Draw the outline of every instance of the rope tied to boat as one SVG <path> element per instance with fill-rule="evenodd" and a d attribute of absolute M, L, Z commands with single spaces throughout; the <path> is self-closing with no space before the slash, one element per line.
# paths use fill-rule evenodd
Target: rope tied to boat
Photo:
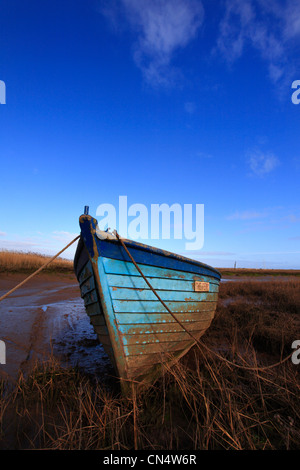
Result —
<path fill-rule="evenodd" d="M 46 267 L 53 261 L 77 240 L 81 237 L 79 235 L 75 238 L 61 250 L 49 260 L 33 273 L 26 278 L 16 286 L 12 289 L 2 296 L 0 298 L 0 302 L 3 300 L 28 281 L 36 275 Z"/>
<path fill-rule="evenodd" d="M 198 347 L 201 346 L 208 351 L 217 357 L 221 360 L 237 368 L 254 371 L 259 371 L 271 369 L 284 363 L 292 357 L 292 353 L 282 360 L 276 363 L 272 364 L 268 366 L 260 367 L 253 367 L 243 366 L 235 363 L 225 358 L 205 345 L 205 344 L 193 335 L 183 324 L 169 308 L 161 298 L 154 288 L 152 286 L 139 267 L 131 254 L 122 239 L 116 231 L 113 231 L 118 239 L 136 268 L 152 291 L 168 312 L 181 327 L 195 342 Z"/>

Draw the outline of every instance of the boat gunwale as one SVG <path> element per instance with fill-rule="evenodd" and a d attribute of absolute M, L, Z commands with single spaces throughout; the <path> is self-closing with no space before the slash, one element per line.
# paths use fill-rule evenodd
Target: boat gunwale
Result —
<path fill-rule="evenodd" d="M 220 272 L 215 268 L 200 261 L 195 260 L 163 249 L 140 243 L 133 240 L 127 239 L 122 238 L 123 242 L 126 244 L 127 248 L 132 248 L 151 253 L 156 254 L 168 258 L 187 263 L 194 265 L 200 268 L 207 269 L 212 274 L 204 274 L 209 276 L 210 275 L 216 279 L 220 280 L 222 276 Z M 118 240 L 108 239 L 103 240 L 97 239 L 100 243 L 100 247 L 103 242 L 110 244 L 110 243 L 114 244 L 119 247 L 119 243 Z M 194 272 L 187 269 L 171 268 L 165 267 L 165 269 L 170 269 L 194 273 Z M 151 263 L 147 262 L 143 263 L 139 261 L 137 264 L 153 266 Z M 119 258 L 110 257 L 111 259 L 117 259 Z M 109 256 L 105 255 L 108 259 Z M 97 238 L 96 234 L 94 238 Z M 217 277 L 213 275 L 215 273 Z M 101 257 L 101 252 L 99 254 Z"/>
<path fill-rule="evenodd" d="M 208 273 L 203 273 L 203 275 L 207 275 L 213 277 L 219 281 L 220 281 L 222 276 L 220 272 L 215 268 L 202 262 L 159 248 L 148 245 L 132 240 L 121 237 L 123 241 L 129 249 L 138 250 L 138 252 L 144 252 L 155 255 L 161 256 L 165 260 L 170 259 L 176 261 L 185 263 L 208 271 Z M 112 259 L 122 259 L 127 261 L 130 260 L 120 243 L 117 239 L 106 239 L 102 240 L 97 237 L 96 230 L 98 224 L 98 220 L 89 215 L 81 215 L 79 219 L 81 230 L 81 236 L 82 234 L 82 230 L 85 223 L 89 223 L 89 230 L 96 245 L 99 257 L 103 257 L 101 246 L 110 248 L 112 247 L 116 248 L 123 254 L 123 258 L 111 256 L 107 253 L 103 256 Z M 185 267 L 177 266 L 173 268 L 149 262 L 143 262 L 136 260 L 137 264 L 141 264 L 152 266 L 163 267 L 166 269 L 172 269 L 185 272 L 195 273 L 196 272 Z M 94 252 L 94 246 L 92 250 Z"/>

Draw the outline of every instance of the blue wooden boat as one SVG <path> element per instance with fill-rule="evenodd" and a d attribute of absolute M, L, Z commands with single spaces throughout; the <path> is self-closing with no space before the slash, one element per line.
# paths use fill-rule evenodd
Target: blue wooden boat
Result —
<path fill-rule="evenodd" d="M 135 380 L 142 382 L 151 381 L 163 363 L 177 361 L 195 344 L 195 340 L 184 330 L 178 321 L 198 340 L 210 325 L 215 312 L 221 275 L 217 270 L 200 262 L 130 240 L 123 240 L 131 255 L 144 275 L 176 318 L 171 315 L 149 287 L 133 263 L 122 245 L 115 235 L 100 230 L 96 219 L 85 213 L 79 220 L 81 233 L 74 260 L 74 267 L 87 313 L 99 339 L 111 360 L 117 374 L 122 381 Z"/>

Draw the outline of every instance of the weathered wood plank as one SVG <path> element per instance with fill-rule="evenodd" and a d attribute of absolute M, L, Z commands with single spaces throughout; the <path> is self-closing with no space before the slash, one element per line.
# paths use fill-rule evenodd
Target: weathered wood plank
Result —
<path fill-rule="evenodd" d="M 168 313 L 162 314 L 164 313 L 120 313 L 115 315 L 115 317 L 117 324 L 152 324 L 171 323 L 178 322 Z M 212 310 L 209 310 L 205 312 L 181 313 L 176 313 L 176 317 L 179 321 L 183 323 L 197 321 L 203 319 L 205 314 L 211 314 Z"/>
<path fill-rule="evenodd" d="M 187 272 L 161 268 L 154 266 L 149 266 L 140 264 L 139 267 L 143 273 L 146 277 L 150 276 L 153 277 L 195 281 L 195 280 L 204 281 L 209 281 L 218 285 L 219 281 L 213 277 L 205 276 Z M 124 261 L 107 258 L 103 258 L 103 263 L 105 270 L 106 274 L 116 274 L 125 275 L 140 276 L 140 274 L 132 262 L 128 262 Z"/>
<path fill-rule="evenodd" d="M 111 287 L 110 292 L 112 299 L 117 300 L 127 300 L 140 301 L 149 300 L 147 301 L 157 300 L 157 298 L 153 291 L 149 289 L 136 289 L 115 287 Z M 199 292 L 177 291 L 168 291 L 156 289 L 157 293 L 163 301 L 203 301 L 203 293 Z"/>
<path fill-rule="evenodd" d="M 85 294 L 83 298 L 85 306 L 87 306 L 94 303 L 98 302 L 98 297 L 96 291 L 97 290 L 94 290 Z"/>
<path fill-rule="evenodd" d="M 79 276 L 79 278 L 78 280 L 80 285 L 93 275 L 92 269 L 90 263 L 90 262 L 86 264 L 86 265 L 82 270 Z"/>
<path fill-rule="evenodd" d="M 124 345 L 124 352 L 126 356 L 141 356 L 145 354 L 153 354 L 162 352 L 162 353 L 166 352 L 171 353 L 180 350 L 188 348 L 196 342 L 190 338 L 191 339 L 186 339 L 182 341 L 173 341 L 158 343 L 153 343 L 134 345 Z"/>
<path fill-rule="evenodd" d="M 91 315 L 90 322 L 93 326 L 104 326 L 106 325 L 104 316 L 102 314 L 98 315 L 100 314 L 92 316 Z"/>
<path fill-rule="evenodd" d="M 147 301 L 135 301 L 113 300 L 113 307 L 115 312 L 118 313 L 128 312 L 129 313 L 148 313 L 161 312 L 163 313 L 167 311 L 163 304 L 159 300 Z M 184 302 L 180 302 L 166 301 L 165 303 L 172 313 L 181 312 L 197 312 L 202 310 L 206 308 L 208 303 L 216 302 L 216 294 L 203 294 L 202 301 Z"/>
<path fill-rule="evenodd" d="M 92 276 L 91 276 L 83 282 L 80 286 L 81 294 L 82 297 L 86 294 L 95 289 L 94 277 Z"/>
<path fill-rule="evenodd" d="M 126 359 L 128 370 L 128 377 L 133 378 L 143 374 L 147 373 L 149 367 L 156 365 L 162 364 L 168 361 L 170 362 L 175 360 L 183 356 L 193 345 L 193 344 L 186 346 L 186 349 L 176 351 L 172 354 L 155 353 L 146 355 L 127 356 Z"/>
<path fill-rule="evenodd" d="M 111 342 L 108 334 L 103 334 L 103 329 L 101 327 L 97 326 L 94 327 L 94 328 L 99 340 L 102 345 L 106 345 L 110 346 L 111 344 Z"/>
<path fill-rule="evenodd" d="M 168 333 L 183 332 L 182 328 L 177 321 L 173 323 L 169 323 L 149 324 L 146 323 L 142 324 L 119 324 L 118 329 L 121 334 L 127 336 L 130 338 L 136 335 L 144 335 L 153 334 Z M 209 327 L 214 315 L 214 311 L 210 312 L 205 312 L 201 314 L 201 319 L 197 321 L 186 322 L 185 325 L 191 332 L 205 328 Z"/>
<path fill-rule="evenodd" d="M 142 335 L 122 335 L 122 341 L 125 346 L 130 346 L 135 345 L 140 348 L 143 345 L 157 343 L 166 343 L 185 341 L 191 341 L 192 339 L 188 333 L 183 330 L 175 332 L 169 333 L 158 333 L 154 334 L 150 333 Z M 198 329 L 191 331 L 194 337 L 198 339 L 203 332 L 207 327 L 210 323 L 202 323 L 202 327 L 200 330 L 198 321 Z M 139 352 L 135 353 L 132 352 L 132 354 L 139 354 Z"/>
<path fill-rule="evenodd" d="M 109 332 L 108 334 L 108 330 L 106 326 L 102 324 L 103 325 L 94 325 L 95 334 L 96 333 L 98 334 L 96 335 L 103 336 L 107 336 L 108 338 Z"/>
<path fill-rule="evenodd" d="M 101 308 L 101 305 L 97 302 L 85 306 L 87 313 L 90 317 L 97 315 L 103 315 Z"/>
<path fill-rule="evenodd" d="M 218 281 L 220 278 L 220 273 L 212 267 L 200 262 L 200 261 L 189 259 L 173 253 L 169 253 L 163 250 L 134 242 L 130 240 L 126 240 L 127 247 L 132 256 L 135 260 L 137 264 L 147 265 L 176 270 L 177 271 L 189 272 L 201 275 L 215 277 Z M 130 262 L 130 258 L 118 241 L 108 240 L 101 240 L 96 237 L 95 240 L 97 245 L 98 253 L 101 253 L 101 256 L 105 258 L 117 259 Z M 93 242 L 91 241 L 89 249 L 93 252 Z"/>
<path fill-rule="evenodd" d="M 166 290 L 173 291 L 175 290 L 180 291 L 187 291 L 194 292 L 194 281 L 191 281 L 172 279 L 153 278 L 149 276 L 147 279 L 154 289 Z M 134 276 L 128 276 L 112 274 L 107 274 L 107 279 L 109 287 L 121 287 L 143 289 L 149 289 L 149 287 L 145 281 L 142 277 Z"/>

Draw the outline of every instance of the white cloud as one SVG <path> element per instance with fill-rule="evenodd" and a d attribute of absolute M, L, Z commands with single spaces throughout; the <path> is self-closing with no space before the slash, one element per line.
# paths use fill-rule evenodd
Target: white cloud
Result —
<path fill-rule="evenodd" d="M 200 159 L 208 159 L 212 158 L 212 155 L 208 153 L 199 151 L 197 152 L 196 153 L 196 157 Z"/>
<path fill-rule="evenodd" d="M 300 217 L 295 215 L 296 214 L 290 214 L 286 216 L 283 218 L 291 223 L 296 223 L 300 222 Z"/>
<path fill-rule="evenodd" d="M 194 114 L 196 110 L 196 108 L 197 108 L 195 103 L 193 102 L 186 102 L 184 105 L 184 107 L 185 111 L 189 114 Z"/>
<path fill-rule="evenodd" d="M 78 233 L 72 233 L 65 231 L 54 231 L 51 236 L 52 238 L 61 242 L 67 243 L 71 241 L 77 236 L 78 236 Z"/>
<path fill-rule="evenodd" d="M 299 0 L 260 0 L 261 5 L 264 7 L 266 12 L 271 12 L 279 19 L 282 26 L 282 31 L 283 39 L 286 41 L 293 39 L 300 35 L 300 5 Z"/>
<path fill-rule="evenodd" d="M 243 255 L 250 255 L 248 254 L 255 255 L 278 255 L 295 254 L 300 254 L 300 251 L 277 251 L 273 252 L 260 252 L 242 253 L 239 254 Z"/>
<path fill-rule="evenodd" d="M 291 37 L 295 37 L 300 35 L 300 4 L 298 3 L 294 6 L 295 10 L 293 12 L 292 7 L 289 14 L 291 19 L 291 22 L 286 27 L 285 33 L 288 38 Z"/>
<path fill-rule="evenodd" d="M 216 251 L 204 251 L 198 250 L 194 251 L 190 250 L 184 253 L 192 256 L 200 256 L 198 257 L 205 256 L 232 256 L 236 254 L 232 252 Z"/>
<path fill-rule="evenodd" d="M 260 150 L 254 150 L 247 153 L 247 158 L 248 164 L 252 174 L 256 176 L 262 177 L 273 171 L 280 163 L 278 158 L 274 154 L 270 153 L 261 152 Z"/>
<path fill-rule="evenodd" d="M 233 214 L 225 218 L 228 220 L 251 220 L 259 218 L 263 218 L 266 217 L 267 214 L 264 212 L 258 212 L 254 210 L 250 211 L 243 211 L 241 212 L 237 211 Z"/>
<path fill-rule="evenodd" d="M 152 85 L 168 85 L 173 79 L 177 72 L 171 64 L 175 51 L 186 46 L 196 35 L 203 20 L 203 9 L 201 0 L 122 0 L 120 4 L 116 6 L 115 2 L 106 5 L 101 11 L 111 22 L 115 24 L 121 21 L 122 16 L 126 17 L 137 38 L 134 53 L 134 59 L 137 65 L 142 70 L 145 80 Z"/>
<path fill-rule="evenodd" d="M 226 59 L 231 63 L 240 58 L 245 50 L 250 45 L 259 52 L 263 60 L 265 60 L 268 66 L 269 76 L 274 83 L 278 83 L 285 75 L 289 75 L 292 71 L 289 63 L 288 56 L 289 51 L 293 48 L 294 42 L 300 35 L 300 4 L 298 0 L 227 0 L 226 3 L 224 16 L 220 24 L 220 29 L 217 46 Z"/>
<path fill-rule="evenodd" d="M 0 250 L 24 251 L 25 252 L 32 251 L 48 255 L 54 255 L 75 238 L 79 233 L 72 233 L 65 231 L 54 231 L 50 233 L 46 233 L 36 232 L 37 235 L 28 236 L 22 238 L 20 235 L 12 234 L 9 240 L 0 239 Z M 75 251 L 76 247 L 76 242 L 65 253 L 72 257 L 70 253 Z"/>
<path fill-rule="evenodd" d="M 5 236 L 8 235 L 4 232 L 1 232 L 0 230 L 0 236 Z"/>
<path fill-rule="evenodd" d="M 39 244 L 34 242 L 17 240 L 4 240 L 0 241 L 0 249 L 9 250 L 17 250 L 15 251 L 22 250 L 28 250 L 41 245 Z"/>

